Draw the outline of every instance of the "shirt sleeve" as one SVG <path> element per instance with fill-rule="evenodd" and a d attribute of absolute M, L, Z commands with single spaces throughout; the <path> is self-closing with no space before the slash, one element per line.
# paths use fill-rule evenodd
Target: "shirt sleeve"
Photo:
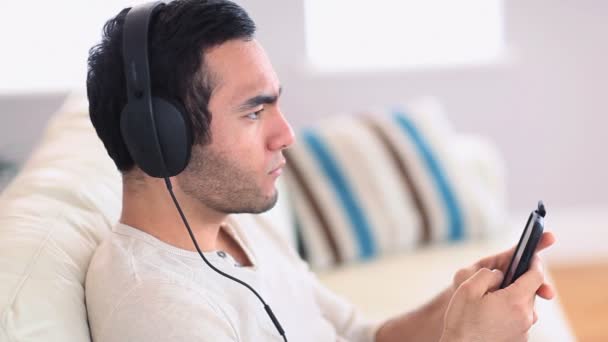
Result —
<path fill-rule="evenodd" d="M 145 341 L 222 342 L 234 342 L 239 341 L 236 331 L 221 309 L 205 296 L 195 291 L 173 283 L 154 283 L 156 284 L 137 285 L 131 289 L 120 299 L 116 306 L 104 321 L 99 332 L 92 331 L 93 342 Z"/>

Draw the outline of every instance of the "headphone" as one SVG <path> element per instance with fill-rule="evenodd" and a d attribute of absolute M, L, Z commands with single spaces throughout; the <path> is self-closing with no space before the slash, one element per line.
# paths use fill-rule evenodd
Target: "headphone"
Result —
<path fill-rule="evenodd" d="M 148 56 L 148 34 L 151 17 L 155 10 L 165 3 L 158 1 L 134 7 L 127 13 L 123 30 L 123 54 L 128 104 L 122 109 L 120 126 L 122 135 L 129 152 L 136 164 L 147 174 L 153 177 L 162 178 L 172 177 L 182 172 L 190 160 L 192 141 L 192 130 L 189 119 L 182 106 L 173 104 L 167 100 L 151 94 L 149 63 Z"/>
<path fill-rule="evenodd" d="M 178 211 L 199 254 L 206 264 L 219 274 L 244 286 L 257 296 L 281 336 L 287 342 L 285 332 L 270 307 L 250 285 L 218 269 L 209 262 L 201 251 L 184 214 L 174 194 L 170 178 L 179 174 L 185 169 L 190 159 L 193 140 L 192 128 L 184 106 L 152 95 L 148 53 L 148 36 L 151 19 L 154 13 L 165 2 L 157 1 L 136 6 L 130 9 L 126 16 L 123 28 L 123 59 L 128 101 L 121 113 L 120 128 L 123 139 L 132 158 L 137 166 L 150 176 L 158 178 L 164 178 L 167 188 Z"/>

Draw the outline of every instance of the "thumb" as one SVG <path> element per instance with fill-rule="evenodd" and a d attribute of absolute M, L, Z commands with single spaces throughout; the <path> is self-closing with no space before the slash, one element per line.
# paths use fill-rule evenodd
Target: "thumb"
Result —
<path fill-rule="evenodd" d="M 498 289 L 503 279 L 503 273 L 499 270 L 491 270 L 487 268 L 483 268 L 478 270 L 475 274 L 461 285 L 466 288 L 470 295 L 477 297 L 482 297 L 488 292 L 493 290 Z"/>

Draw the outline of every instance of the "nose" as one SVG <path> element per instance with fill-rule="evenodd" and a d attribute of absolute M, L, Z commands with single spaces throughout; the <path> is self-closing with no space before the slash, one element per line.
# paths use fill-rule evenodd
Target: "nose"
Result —
<path fill-rule="evenodd" d="M 272 151 L 281 150 L 287 148 L 293 144 L 295 139 L 295 135 L 292 128 L 280 110 L 278 110 L 277 113 L 276 118 L 274 121 L 272 133 L 268 145 L 268 149 Z"/>

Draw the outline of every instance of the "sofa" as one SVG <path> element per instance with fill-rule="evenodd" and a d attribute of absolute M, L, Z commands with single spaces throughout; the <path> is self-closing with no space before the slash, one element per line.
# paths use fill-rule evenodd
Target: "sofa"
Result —
<path fill-rule="evenodd" d="M 121 202 L 121 184 L 119 174 L 96 135 L 88 118 L 86 97 L 78 93 L 69 97 L 64 105 L 51 120 L 38 146 L 18 174 L 0 196 L 0 341 L 90 341 L 84 297 L 84 281 L 89 261 L 96 247 L 119 217 Z M 456 241 L 440 241 L 380 254 L 370 260 L 350 262 L 330 267 L 320 267 L 316 269 L 319 278 L 326 286 L 350 300 L 372 319 L 381 319 L 416 308 L 448 285 L 457 270 L 484 256 L 496 253 L 512 245 L 517 241 L 524 217 L 515 224 L 504 224 L 479 238 Z M 457 161 L 476 178 L 483 179 L 496 198 L 504 197 L 504 181 L 498 154 L 488 141 L 469 135 L 460 135 L 450 144 Z M 558 301 L 545 301 L 538 299 L 537 306 L 539 320 L 531 331 L 530 341 L 575 341 Z M 295 213 L 288 194 L 293 191 L 289 182 L 280 178 L 278 182 L 279 201 L 273 210 L 261 215 L 296 245 L 298 237 L 293 228 Z"/>

